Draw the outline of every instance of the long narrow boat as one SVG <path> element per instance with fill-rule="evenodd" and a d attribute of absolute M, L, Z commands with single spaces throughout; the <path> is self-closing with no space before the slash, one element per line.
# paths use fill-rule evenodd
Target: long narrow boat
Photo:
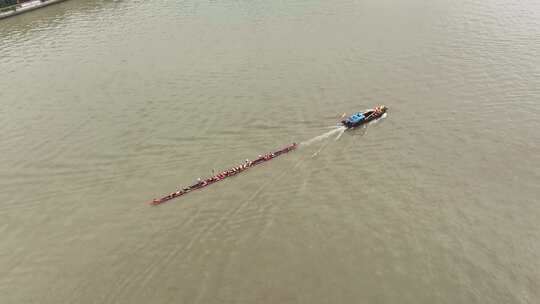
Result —
<path fill-rule="evenodd" d="M 0 0 L 0 19 L 1 19 L 20 14 L 40 8 L 53 4 L 62 2 L 67 0 L 6 0 L 2 1 Z"/>
<path fill-rule="evenodd" d="M 388 108 L 384 105 L 380 105 L 372 109 L 367 110 L 363 112 L 358 112 L 341 121 L 342 124 L 349 129 L 355 128 L 362 125 L 379 118 L 383 116 L 387 112 Z"/>
<path fill-rule="evenodd" d="M 197 183 L 172 193 L 163 197 L 152 200 L 149 204 L 154 205 L 158 205 L 164 203 L 177 197 L 182 196 L 193 191 L 204 188 L 210 185 L 229 177 L 234 176 L 250 168 L 263 163 L 271 160 L 281 155 L 289 152 L 296 149 L 299 145 L 297 143 L 293 143 L 277 151 L 259 156 L 258 158 L 252 161 L 247 160 L 243 163 L 230 169 L 226 170 L 211 177 L 207 178 L 203 180 L 199 179 Z"/>

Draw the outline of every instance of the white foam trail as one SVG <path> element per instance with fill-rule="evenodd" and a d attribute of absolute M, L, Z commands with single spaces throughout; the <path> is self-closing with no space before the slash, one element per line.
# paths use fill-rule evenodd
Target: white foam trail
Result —
<path fill-rule="evenodd" d="M 318 154 L 330 144 L 330 141 L 326 142 L 328 143 L 322 145 L 312 156 L 313 159 L 315 157 L 318 156 Z"/>
<path fill-rule="evenodd" d="M 346 130 L 344 127 L 342 131 L 341 129 L 341 131 L 336 138 L 335 141 L 338 141 L 344 133 Z"/>
<path fill-rule="evenodd" d="M 344 133 L 347 129 L 345 126 L 333 126 L 334 129 L 306 141 L 300 143 L 300 145 L 307 146 L 308 146 L 314 143 L 321 141 L 330 137 L 336 134 L 337 134 L 335 141 L 339 140 Z M 387 113 L 384 113 L 381 117 L 370 122 L 362 126 L 363 129 L 366 129 L 368 125 L 374 124 L 387 117 Z M 313 156 L 316 156 L 322 149 L 321 147 L 321 149 L 313 154 Z"/>
<path fill-rule="evenodd" d="M 339 126 L 332 130 L 331 130 L 321 135 L 315 137 L 306 141 L 302 142 L 301 145 L 306 146 L 308 146 L 312 144 L 325 139 L 335 134 L 345 131 L 346 128 L 343 126 Z"/>

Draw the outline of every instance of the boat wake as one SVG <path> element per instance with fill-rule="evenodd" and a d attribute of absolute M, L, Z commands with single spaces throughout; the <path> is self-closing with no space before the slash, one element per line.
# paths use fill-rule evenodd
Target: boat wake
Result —
<path fill-rule="evenodd" d="M 313 144 L 324 140 L 333 136 L 337 134 L 335 140 L 338 141 L 347 129 L 345 126 L 332 126 L 327 128 L 331 128 L 333 129 L 322 134 L 300 143 L 301 146 L 309 146 Z M 366 124 L 360 127 L 365 128 L 369 125 L 375 124 L 387 117 L 387 113 L 384 113 L 381 117 L 373 120 Z"/>
<path fill-rule="evenodd" d="M 336 126 L 334 129 L 315 137 L 308 140 L 300 143 L 301 146 L 309 146 L 315 143 L 319 142 L 332 136 L 336 134 L 339 134 L 336 140 L 343 134 L 347 127 L 343 126 Z"/>
<path fill-rule="evenodd" d="M 340 131 L 338 135 L 335 139 L 335 141 L 338 141 L 344 133 L 346 130 L 347 129 L 344 129 L 340 130 Z"/>
<path fill-rule="evenodd" d="M 340 139 L 347 129 L 345 126 L 332 126 L 333 129 L 329 131 L 310 139 L 300 143 L 300 146 L 309 146 L 315 143 L 317 143 L 329 138 L 337 134 L 334 141 L 338 141 Z M 384 113 L 381 117 L 370 122 L 360 127 L 365 130 L 367 129 L 368 125 L 375 124 L 387 117 L 387 113 Z M 320 152 L 328 146 L 330 142 L 327 142 L 319 148 L 316 152 L 312 154 L 312 158 L 318 156 Z"/>

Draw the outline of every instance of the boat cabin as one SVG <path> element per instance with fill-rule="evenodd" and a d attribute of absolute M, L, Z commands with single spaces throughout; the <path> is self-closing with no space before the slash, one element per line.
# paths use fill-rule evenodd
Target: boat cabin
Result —
<path fill-rule="evenodd" d="M 355 124 L 360 122 L 365 119 L 365 115 L 363 113 L 359 112 L 358 112 L 349 117 L 346 122 L 350 124 Z"/>

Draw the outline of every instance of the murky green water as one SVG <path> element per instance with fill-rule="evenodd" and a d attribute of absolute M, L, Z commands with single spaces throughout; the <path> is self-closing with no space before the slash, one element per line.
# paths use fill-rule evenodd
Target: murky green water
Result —
<path fill-rule="evenodd" d="M 68 2 L 0 21 L 0 303 L 508 303 L 538 303 L 540 299 L 540 3 L 533 1 L 312 1 L 82 1 Z M 306 141 L 329 131 L 342 113 L 363 110 L 380 102 L 391 107 L 387 118 L 364 129 L 321 140 L 241 175 L 159 207 L 151 208 L 144 202 L 193 182 L 196 178 L 297 141 Z"/>

